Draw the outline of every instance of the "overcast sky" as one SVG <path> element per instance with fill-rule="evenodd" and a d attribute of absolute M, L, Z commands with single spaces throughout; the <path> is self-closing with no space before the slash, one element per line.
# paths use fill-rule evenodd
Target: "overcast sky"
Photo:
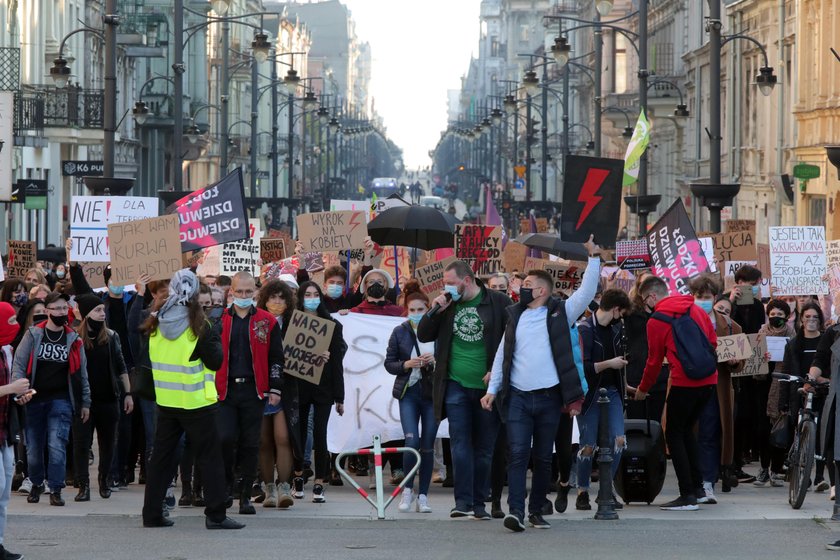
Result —
<path fill-rule="evenodd" d="M 341 0 L 351 9 L 359 40 L 370 42 L 373 56 L 372 89 L 377 112 L 383 117 L 389 137 L 403 150 L 406 168 L 414 168 L 430 165 L 428 151 L 433 149 L 447 124 L 447 90 L 460 88 L 460 77 L 467 71 L 471 53 L 477 52 L 479 33 L 479 16 L 480 0 Z"/>

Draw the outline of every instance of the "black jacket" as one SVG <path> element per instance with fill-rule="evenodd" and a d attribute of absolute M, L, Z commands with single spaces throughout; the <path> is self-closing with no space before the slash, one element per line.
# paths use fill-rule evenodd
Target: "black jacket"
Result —
<path fill-rule="evenodd" d="M 642 379 L 648 355 L 647 330 L 647 322 L 650 316 L 646 311 L 635 310 L 623 320 L 627 342 L 627 352 L 626 381 L 630 386 L 637 387 Z M 669 373 L 667 365 L 663 365 L 650 393 L 666 392 Z"/>
<path fill-rule="evenodd" d="M 115 397 L 119 398 L 124 395 L 124 387 L 120 379 L 120 375 L 128 374 L 128 372 L 124 358 L 120 336 L 114 331 L 109 328 L 109 341 L 108 345 L 109 363 L 109 367 L 111 375 L 111 381 Z M 89 368 L 94 364 L 89 363 Z"/>
<path fill-rule="evenodd" d="M 404 368 L 404 363 L 411 358 L 417 339 L 409 321 L 406 321 L 394 329 L 389 340 L 384 366 L 389 373 L 396 376 L 392 392 L 392 396 L 397 399 L 401 398 L 412 372 Z M 424 397 L 432 398 L 433 386 L 433 371 L 427 374 L 424 370 L 421 381 Z"/>
<path fill-rule="evenodd" d="M 579 330 L 582 346 L 584 371 L 589 389 L 582 409 L 584 413 L 598 394 L 602 379 L 601 374 L 596 372 L 594 364 L 606 360 L 604 346 L 605 342 L 613 344 L 615 349 L 615 355 L 621 355 L 622 337 L 622 328 L 620 323 L 611 326 L 612 341 L 602 341 L 596 320 L 596 314 L 593 314 L 579 324 Z M 620 374 L 619 390 L 623 403 L 625 394 L 625 379 L 624 372 Z"/>
<path fill-rule="evenodd" d="M 761 327 L 766 321 L 765 309 L 760 300 L 754 299 L 752 305 L 733 305 L 732 318 L 741 327 L 744 334 L 753 334 L 757 333 Z"/>
<path fill-rule="evenodd" d="M 299 394 L 304 395 L 311 394 L 313 402 L 324 404 L 343 403 L 345 395 L 343 361 L 347 350 L 347 346 L 343 338 L 343 327 L 341 323 L 329 318 L 335 325 L 329 347 L 330 357 L 326 363 L 318 386 L 299 379 L 298 386 Z M 319 313 L 319 317 L 326 318 Z"/>
<path fill-rule="evenodd" d="M 439 422 L 445 417 L 444 400 L 449 377 L 448 366 L 456 305 L 450 304 L 445 310 L 432 316 L 425 315 L 418 326 L 418 339 L 422 342 L 436 341 L 436 348 L 435 352 L 436 366 L 434 374 L 433 395 L 436 417 Z M 487 352 L 487 372 L 491 370 L 494 357 L 503 336 L 507 319 L 506 308 L 513 303 L 505 294 L 485 288 L 481 280 L 476 280 L 482 292 L 482 298 L 476 310 L 484 326 L 484 340 Z"/>

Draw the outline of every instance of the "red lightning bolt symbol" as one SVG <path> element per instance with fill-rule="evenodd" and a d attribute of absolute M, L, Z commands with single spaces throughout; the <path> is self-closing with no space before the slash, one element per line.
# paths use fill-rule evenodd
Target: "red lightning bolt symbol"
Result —
<path fill-rule="evenodd" d="M 349 223 L 354 227 L 350 228 L 352 233 L 361 223 L 357 222 L 358 218 L 362 215 L 362 212 L 354 212 Z"/>
<path fill-rule="evenodd" d="M 603 198 L 603 197 L 596 194 L 611 171 L 604 169 L 590 168 L 585 179 L 577 200 L 584 203 L 584 206 L 576 226 L 578 231 L 583 223 Z"/>

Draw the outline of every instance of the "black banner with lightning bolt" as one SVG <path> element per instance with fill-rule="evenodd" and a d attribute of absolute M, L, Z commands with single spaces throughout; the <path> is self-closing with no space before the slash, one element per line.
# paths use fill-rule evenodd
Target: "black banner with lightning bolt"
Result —
<path fill-rule="evenodd" d="M 604 247 L 614 248 L 618 231 L 622 196 L 622 180 L 624 161 L 619 159 L 601 158 L 571 155 L 567 155 L 561 219 L 561 239 L 565 241 L 584 242 L 594 233 L 596 243 Z"/>

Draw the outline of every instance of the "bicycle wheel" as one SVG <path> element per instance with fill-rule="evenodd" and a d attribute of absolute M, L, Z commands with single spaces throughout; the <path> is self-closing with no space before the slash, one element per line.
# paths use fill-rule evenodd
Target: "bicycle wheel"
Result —
<path fill-rule="evenodd" d="M 815 458 L 815 439 L 816 435 L 815 424 L 813 420 L 805 420 L 800 427 L 800 433 L 798 453 L 795 459 L 796 469 L 795 476 L 796 493 L 793 492 L 794 487 L 792 482 L 791 488 L 790 503 L 793 509 L 799 509 L 803 503 L 809 486 Z"/>

